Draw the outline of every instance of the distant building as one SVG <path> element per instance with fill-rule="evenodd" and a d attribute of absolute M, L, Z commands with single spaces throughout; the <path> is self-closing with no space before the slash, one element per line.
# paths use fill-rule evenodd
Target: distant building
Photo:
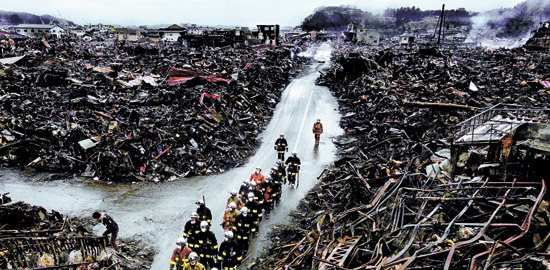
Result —
<path fill-rule="evenodd" d="M 77 27 L 76 27 L 69 29 L 69 33 L 78 37 L 83 37 L 86 33 L 86 32 L 83 27 L 79 26 Z"/>
<path fill-rule="evenodd" d="M 179 38 L 184 36 L 187 31 L 185 28 L 183 28 L 176 24 L 174 24 L 166 28 L 160 28 L 158 31 L 159 36 L 161 41 L 178 41 Z"/>
<path fill-rule="evenodd" d="M 65 33 L 65 29 L 57 25 L 52 25 L 32 24 L 23 24 L 10 27 L 18 34 L 25 36 L 32 37 L 39 37 L 47 35 L 57 36 L 55 37 L 59 38 Z"/>
<path fill-rule="evenodd" d="M 275 45 L 279 45 L 279 39 L 280 29 L 278 24 L 276 25 L 257 25 L 258 29 L 258 35 L 257 37 L 260 42 L 264 44 Z"/>
<path fill-rule="evenodd" d="M 116 28 L 120 28 L 122 27 L 113 25 L 95 24 L 93 25 L 91 24 L 85 26 L 85 30 L 86 32 L 97 31 L 101 33 L 107 32 L 111 31 L 114 32 Z"/>
<path fill-rule="evenodd" d="M 369 29 L 361 28 L 357 30 L 356 36 L 357 42 L 363 43 L 371 45 L 377 45 L 380 43 L 380 39 L 381 35 L 377 32 L 372 29 Z"/>
<path fill-rule="evenodd" d="M 142 35 L 145 31 L 141 29 L 120 28 L 119 28 L 117 30 L 116 28 L 116 33 L 118 40 L 135 41 L 139 40 L 143 37 Z"/>
<path fill-rule="evenodd" d="M 415 41 L 415 36 L 411 34 L 404 34 L 400 36 L 399 41 L 400 44 L 403 45 L 413 44 Z"/>

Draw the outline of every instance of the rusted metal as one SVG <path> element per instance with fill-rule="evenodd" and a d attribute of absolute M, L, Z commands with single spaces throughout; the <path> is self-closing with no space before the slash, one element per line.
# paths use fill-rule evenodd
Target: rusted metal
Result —
<path fill-rule="evenodd" d="M 360 240 L 362 236 L 348 237 L 346 236 L 333 250 L 325 261 L 331 262 L 330 264 L 325 262 L 320 263 L 318 270 L 324 270 L 335 269 L 335 264 L 339 267 L 344 267 L 346 260 Z"/>

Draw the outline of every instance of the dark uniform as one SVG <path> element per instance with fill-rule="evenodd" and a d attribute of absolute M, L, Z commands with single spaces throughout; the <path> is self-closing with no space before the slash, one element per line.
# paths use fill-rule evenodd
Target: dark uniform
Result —
<path fill-rule="evenodd" d="M 259 233 L 259 223 L 261 222 L 263 214 L 262 209 L 258 202 L 254 200 L 247 200 L 246 204 L 244 205 L 248 208 L 249 212 L 253 218 L 256 228 L 255 233 Z"/>
<path fill-rule="evenodd" d="M 187 244 L 191 249 L 195 249 L 198 248 L 198 243 L 196 237 L 197 235 L 200 231 L 200 225 L 199 221 L 195 221 L 194 225 L 190 219 L 189 221 L 187 221 L 184 227 L 184 231 L 183 236 L 187 238 Z"/>
<path fill-rule="evenodd" d="M 292 155 L 286 160 L 285 165 L 287 166 L 287 170 L 289 183 L 293 188 L 295 186 L 296 180 L 297 175 L 300 169 L 301 164 L 300 159 L 296 156 Z"/>
<path fill-rule="evenodd" d="M 274 169 L 272 169 L 271 174 L 273 193 L 272 198 L 273 196 L 273 203 L 278 205 L 280 201 L 282 193 L 282 182 L 281 177 L 279 174 L 278 170 Z"/>
<path fill-rule="evenodd" d="M 288 146 L 287 141 L 284 137 L 280 137 L 276 140 L 274 148 L 277 151 L 278 155 L 278 159 L 284 160 L 284 153 L 287 152 L 288 152 Z"/>
<path fill-rule="evenodd" d="M 200 204 L 196 211 L 199 217 L 198 216 L 198 221 L 206 221 L 210 224 L 211 224 L 212 216 L 210 209 L 208 208 L 203 204 Z"/>
<path fill-rule="evenodd" d="M 250 238 L 251 238 L 251 234 L 256 232 L 256 226 L 255 219 L 252 214 L 248 214 L 245 217 L 242 213 L 237 219 L 236 222 L 237 223 L 236 240 L 239 246 L 243 253 L 244 253 L 248 250 Z"/>
<path fill-rule="evenodd" d="M 281 161 L 282 162 L 277 165 L 280 178 L 280 182 L 281 180 L 285 185 L 287 178 L 286 169 L 283 162 Z"/>
<path fill-rule="evenodd" d="M 225 241 L 221 243 L 218 253 L 218 262 L 219 268 L 224 270 L 235 269 L 239 266 L 242 260 L 242 256 L 241 251 L 238 244 L 235 241 L 231 240 L 229 241 Z"/>
<path fill-rule="evenodd" d="M 264 211 L 265 209 L 265 214 L 266 218 L 269 218 L 273 207 L 273 184 L 271 180 L 266 180 L 261 186 L 260 190 L 262 191 L 265 201 L 263 207 Z"/>
<path fill-rule="evenodd" d="M 214 261 L 218 248 L 217 240 L 213 232 L 209 231 L 203 232 L 199 232 L 197 236 L 198 241 L 198 245 L 197 252 L 200 257 L 200 262 L 205 266 L 210 268 L 214 267 Z"/>

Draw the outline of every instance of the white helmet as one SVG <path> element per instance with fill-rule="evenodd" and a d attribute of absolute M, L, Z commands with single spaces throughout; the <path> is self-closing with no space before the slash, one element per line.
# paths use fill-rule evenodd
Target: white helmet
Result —
<path fill-rule="evenodd" d="M 206 227 L 207 229 L 209 226 L 209 225 L 207 221 L 203 221 L 200 223 L 200 227 L 202 228 Z"/>
<path fill-rule="evenodd" d="M 190 218 L 198 218 L 198 214 L 196 212 L 192 212 L 190 215 Z"/>
<path fill-rule="evenodd" d="M 282 133 L 280 133 L 280 137 L 284 137 L 284 134 Z"/>
<path fill-rule="evenodd" d="M 197 200 L 196 204 L 199 205 L 204 205 L 204 200 L 200 199 L 198 200 Z"/>
<path fill-rule="evenodd" d="M 249 199 L 254 199 L 255 195 L 253 192 L 249 192 L 247 196 Z"/>
<path fill-rule="evenodd" d="M 228 207 L 231 211 L 232 210 L 236 209 L 236 203 L 235 202 L 230 202 L 232 203 L 229 203 Z"/>
<path fill-rule="evenodd" d="M 243 179 L 243 184 L 247 185 L 251 184 L 250 183 L 249 179 L 245 179 L 244 181 Z"/>
<path fill-rule="evenodd" d="M 256 170 L 260 170 L 261 172 L 261 168 L 262 167 L 258 166 L 257 165 Z"/>
<path fill-rule="evenodd" d="M 236 196 L 237 194 L 237 190 L 235 189 L 233 189 L 229 192 L 232 196 Z"/>
<path fill-rule="evenodd" d="M 271 176 L 269 175 L 268 174 L 265 178 L 266 183 L 267 182 L 270 182 L 271 180 Z"/>
<path fill-rule="evenodd" d="M 189 262 L 191 265 L 195 265 L 197 262 L 199 257 L 197 253 L 195 252 L 191 252 L 188 257 L 189 261 Z"/>
<path fill-rule="evenodd" d="M 297 155 L 297 151 L 292 151 L 292 155 L 295 155 L 293 156 Z"/>
<path fill-rule="evenodd" d="M 225 234 L 225 238 L 232 239 L 233 237 L 233 232 L 229 231 L 226 231 Z"/>
<path fill-rule="evenodd" d="M 245 217 L 248 212 L 248 209 L 245 205 L 244 207 L 242 207 L 240 211 L 242 215 L 243 214 Z"/>
<path fill-rule="evenodd" d="M 182 237 L 179 237 L 176 242 L 176 246 L 177 245 L 181 246 L 186 244 L 187 240 L 186 242 L 186 238 Z"/>
<path fill-rule="evenodd" d="M 250 186 L 255 188 L 257 185 L 258 184 L 254 181 L 251 181 Z"/>

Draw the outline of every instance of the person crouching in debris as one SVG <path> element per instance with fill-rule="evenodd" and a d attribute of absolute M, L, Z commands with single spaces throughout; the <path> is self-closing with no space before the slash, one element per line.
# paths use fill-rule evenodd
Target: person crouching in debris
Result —
<path fill-rule="evenodd" d="M 118 245 L 116 241 L 118 235 L 119 229 L 118 224 L 108 215 L 104 213 L 96 212 L 94 212 L 92 216 L 97 222 L 101 222 L 106 226 L 106 230 L 103 234 L 103 236 L 107 236 L 107 235 L 111 234 L 111 239 L 110 243 L 114 248 L 117 252 L 119 250 Z"/>

